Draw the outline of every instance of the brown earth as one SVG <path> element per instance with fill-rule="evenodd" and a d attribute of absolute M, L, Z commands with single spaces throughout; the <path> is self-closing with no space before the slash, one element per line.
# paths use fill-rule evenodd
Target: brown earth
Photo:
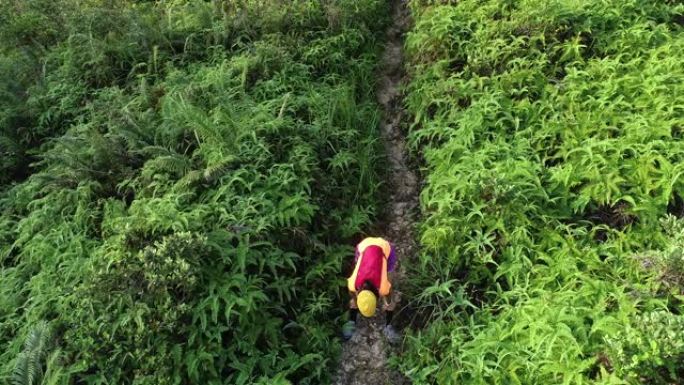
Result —
<path fill-rule="evenodd" d="M 405 121 L 405 114 L 402 108 L 400 87 L 405 76 L 403 68 L 403 36 L 410 26 L 410 14 L 401 0 L 392 0 L 392 22 L 387 32 L 386 45 L 379 68 L 378 101 L 383 110 L 383 119 L 381 123 L 381 133 L 385 147 L 389 166 L 386 187 L 390 194 L 385 214 L 381 218 L 388 218 L 382 227 L 384 234 L 378 234 L 391 241 L 396 250 L 399 263 L 396 271 L 390 276 L 394 292 L 393 301 L 399 301 L 398 295 L 404 273 L 402 261 L 412 258 L 416 251 L 414 232 L 418 204 L 419 182 L 417 175 L 411 168 L 406 148 L 406 142 L 401 123 Z M 334 385 L 401 385 L 410 383 L 407 378 L 388 366 L 388 357 L 401 350 L 400 346 L 392 347 L 384 337 L 383 330 L 385 323 L 385 314 L 379 311 L 376 316 L 369 319 L 359 316 L 355 335 L 344 346 Z"/>

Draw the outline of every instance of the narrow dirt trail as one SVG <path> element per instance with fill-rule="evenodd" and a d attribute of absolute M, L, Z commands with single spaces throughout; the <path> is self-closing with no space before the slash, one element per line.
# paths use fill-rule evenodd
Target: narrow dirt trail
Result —
<path fill-rule="evenodd" d="M 415 172 L 411 169 L 406 149 L 406 141 L 401 126 L 404 116 L 401 100 L 400 86 L 404 78 L 403 63 L 403 36 L 410 26 L 410 15 L 402 0 L 392 0 L 392 22 L 387 32 L 385 49 L 379 68 L 379 87 L 377 91 L 377 98 L 383 110 L 383 118 L 381 124 L 381 133 L 388 158 L 387 190 L 390 194 L 385 213 L 382 217 L 388 219 L 382 226 L 385 234 L 378 234 L 391 241 L 396 250 L 398 259 L 398 270 L 390 276 L 395 294 L 400 289 L 404 274 L 403 261 L 410 259 L 416 250 L 414 227 L 418 203 L 419 181 Z M 335 385 L 395 385 L 410 384 L 408 380 L 399 373 L 390 369 L 387 363 L 393 349 L 384 337 L 383 330 L 385 319 L 385 314 L 379 311 L 376 316 L 370 319 L 358 316 L 356 334 L 344 345 Z"/>

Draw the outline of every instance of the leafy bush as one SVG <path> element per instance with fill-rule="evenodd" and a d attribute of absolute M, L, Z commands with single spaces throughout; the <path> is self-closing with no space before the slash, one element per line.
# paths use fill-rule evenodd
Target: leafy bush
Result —
<path fill-rule="evenodd" d="M 669 238 L 668 246 L 662 251 L 643 261 L 646 266 L 654 268 L 661 272 L 659 279 L 664 285 L 663 286 L 676 294 L 684 295 L 684 221 L 680 220 L 673 215 L 669 215 L 660 222 Z"/>
<path fill-rule="evenodd" d="M 683 359 L 684 355 L 684 341 L 680 338 L 684 331 L 684 315 L 675 315 L 664 310 L 637 315 L 633 325 L 628 325 L 627 329 L 619 331 L 615 336 L 606 338 L 609 350 L 619 374 L 639 383 L 671 383 L 680 380 L 684 371 Z"/>
<path fill-rule="evenodd" d="M 652 370 L 637 379 L 628 374 L 636 368 L 619 358 L 609 358 L 607 337 L 630 341 L 631 336 L 615 337 L 624 330 L 650 331 L 642 319 L 657 311 L 676 307 L 676 298 L 660 289 L 659 273 L 642 267 L 633 255 L 667 247 L 668 237 L 658 223 L 684 192 L 682 173 L 684 143 L 681 139 L 684 43 L 681 24 L 682 5 L 665 1 L 464 1 L 411 1 L 415 24 L 406 42 L 412 79 L 406 90 L 406 105 L 414 117 L 410 138 L 414 151 L 422 153 L 427 183 L 420 196 L 424 218 L 421 235 L 423 254 L 411 274 L 418 319 L 429 324 L 409 338 L 407 353 L 398 364 L 418 383 L 459 384 L 640 383 L 667 383 Z M 652 354 L 636 364 L 658 366 Z M 624 349 L 640 350 L 645 346 L 625 341 Z M 662 360 L 667 360 L 677 349 L 663 348 Z M 677 332 L 677 327 L 664 326 L 668 333 Z"/>
<path fill-rule="evenodd" d="M 316 384 L 328 381 L 339 347 L 335 333 L 342 303 L 337 279 L 342 261 L 350 252 L 349 245 L 375 214 L 382 154 L 377 138 L 378 114 L 372 96 L 376 43 L 386 15 L 386 3 L 378 0 L 326 2 L 308 1 L 149 2 L 61 0 L 57 2 L 34 1 L 8 3 L 16 16 L 2 26 L 2 66 L 16 69 L 26 64 L 41 76 L 0 79 L 3 92 L 14 96 L 1 101 L 0 274 L 0 381 L 5 382 L 25 363 L 23 342 L 34 326 L 46 321 L 54 332 L 58 352 L 29 363 L 44 369 L 43 383 L 74 384 L 288 383 Z"/>

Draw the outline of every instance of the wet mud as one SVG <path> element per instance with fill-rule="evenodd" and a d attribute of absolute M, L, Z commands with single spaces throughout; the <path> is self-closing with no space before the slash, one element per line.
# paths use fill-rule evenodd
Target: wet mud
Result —
<path fill-rule="evenodd" d="M 392 22 L 387 31 L 385 48 L 378 71 L 379 80 L 377 92 L 378 101 L 383 111 L 381 126 L 381 133 L 387 156 L 388 171 L 386 177 L 386 188 L 390 193 L 384 214 L 380 217 L 386 219 L 381 227 L 383 234 L 379 234 L 394 244 L 398 259 L 397 269 L 389 276 L 393 286 L 393 300 L 398 302 L 405 270 L 402 262 L 413 259 L 416 252 L 415 229 L 418 206 L 419 180 L 416 172 L 412 169 L 406 146 L 406 139 L 402 124 L 405 120 L 405 114 L 402 105 L 400 88 L 405 78 L 403 63 L 403 36 L 410 26 L 410 13 L 401 0 L 394 0 L 392 4 Z M 400 350 L 402 346 L 391 346 L 384 336 L 385 314 L 379 311 L 373 319 L 359 316 L 355 335 L 344 344 L 334 385 L 402 385 L 411 383 L 398 372 L 389 367 L 388 362 L 389 357 Z"/>

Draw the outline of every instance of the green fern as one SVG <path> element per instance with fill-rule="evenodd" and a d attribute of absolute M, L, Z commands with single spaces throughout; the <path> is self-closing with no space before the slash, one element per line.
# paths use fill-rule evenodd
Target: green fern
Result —
<path fill-rule="evenodd" d="M 630 368 L 628 354 L 609 353 L 606 338 L 621 331 L 639 329 L 642 315 L 666 308 L 675 314 L 680 306 L 677 272 L 648 257 L 652 249 L 665 250 L 675 244 L 657 223 L 681 195 L 684 152 L 679 128 L 682 85 L 682 62 L 684 47 L 679 20 L 683 6 L 670 2 L 604 1 L 537 1 L 513 2 L 501 0 L 442 2 L 414 0 L 410 2 L 415 24 L 405 40 L 411 78 L 406 90 L 406 107 L 414 119 L 408 139 L 417 155 L 423 157 L 426 183 L 420 199 L 425 218 L 421 228 L 423 254 L 409 272 L 417 321 L 428 325 L 408 340 L 409 352 L 396 361 L 417 383 L 463 384 L 592 383 L 650 383 L 681 382 L 679 369 L 658 362 L 680 348 L 648 348 L 636 332 L 622 334 L 615 346 L 627 346 L 638 362 Z M 652 267 L 644 270 L 631 255 L 638 255 Z M 665 331 L 679 334 L 678 326 L 668 325 Z M 663 253 L 679 261 L 679 252 Z M 623 375 L 638 372 L 638 378 Z"/>
<path fill-rule="evenodd" d="M 26 338 L 22 352 L 17 356 L 12 378 L 12 385 L 38 385 L 42 383 L 43 376 L 47 362 L 47 358 L 53 348 L 52 333 L 51 329 L 47 322 L 41 321 L 31 328 Z"/>
<path fill-rule="evenodd" d="M 13 140 L 0 142 L 0 186 L 0 360 L 0 381 L 14 377 L 22 383 L 135 383 L 139 385 L 194 383 L 295 383 L 305 385 L 329 382 L 339 346 L 335 337 L 341 299 L 334 281 L 349 244 L 376 216 L 382 153 L 377 128 L 379 116 L 372 93 L 377 52 L 389 6 L 384 0 L 340 0 L 333 5 L 317 1 L 114 2 L 108 5 L 72 0 L 9 0 L 10 19 L 0 12 L 0 96 L 0 130 Z M 56 325 L 79 325 L 60 329 L 60 349 L 24 350 L 15 332 L 46 318 Z M 286 324 L 299 326 L 282 331 Z"/>

